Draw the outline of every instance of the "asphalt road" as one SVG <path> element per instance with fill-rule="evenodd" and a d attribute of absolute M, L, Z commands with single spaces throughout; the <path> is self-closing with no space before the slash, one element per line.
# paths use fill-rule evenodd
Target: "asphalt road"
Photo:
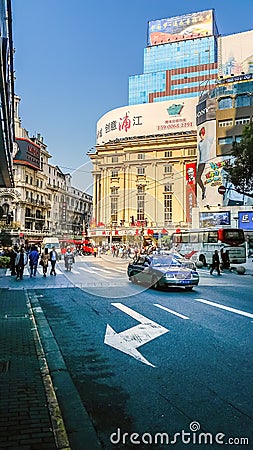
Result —
<path fill-rule="evenodd" d="M 180 449 L 193 448 L 253 448 L 252 328 L 253 324 L 252 277 L 225 273 L 222 277 L 212 276 L 205 270 L 200 270 L 201 282 L 191 293 L 178 289 L 158 291 L 131 284 L 126 277 L 126 262 L 120 261 L 87 259 L 77 261 L 73 272 L 57 276 L 45 281 L 58 289 L 48 289 L 43 278 L 34 281 L 32 285 L 56 341 L 61 351 L 67 368 L 104 449 L 149 448 L 156 449 L 174 447 Z M 64 402 L 64 386 L 58 385 L 58 393 Z M 29 279 L 23 283 L 30 283 Z"/>

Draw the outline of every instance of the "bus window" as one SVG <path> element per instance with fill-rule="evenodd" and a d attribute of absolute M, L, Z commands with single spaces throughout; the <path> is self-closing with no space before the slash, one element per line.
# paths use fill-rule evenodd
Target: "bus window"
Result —
<path fill-rule="evenodd" d="M 208 234 L 208 243 L 217 243 L 218 237 L 217 231 L 209 231 Z"/>
<path fill-rule="evenodd" d="M 189 241 L 189 233 L 184 233 L 182 234 L 182 238 L 181 242 L 184 243 L 188 243 Z"/>
<path fill-rule="evenodd" d="M 236 244 L 239 245 L 245 242 L 245 240 L 244 233 L 242 229 L 223 229 L 223 242 L 234 245 Z"/>
<path fill-rule="evenodd" d="M 190 242 L 192 243 L 197 243 L 198 241 L 198 232 L 193 232 L 189 234 Z"/>
<path fill-rule="evenodd" d="M 173 244 L 177 244 L 181 243 L 182 239 L 182 233 L 173 233 L 171 237 L 171 240 Z"/>

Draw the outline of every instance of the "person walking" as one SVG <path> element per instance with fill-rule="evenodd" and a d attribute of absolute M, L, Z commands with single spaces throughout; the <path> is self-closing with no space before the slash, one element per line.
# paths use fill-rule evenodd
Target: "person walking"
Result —
<path fill-rule="evenodd" d="M 75 261 L 73 253 L 72 253 L 70 248 L 68 248 L 64 256 L 64 258 L 65 266 L 66 270 L 71 270 L 71 267 L 74 262 L 75 264 Z"/>
<path fill-rule="evenodd" d="M 17 246 L 15 246 L 11 248 L 9 253 L 10 261 L 10 266 L 11 276 L 15 276 L 16 275 L 16 271 L 15 262 L 18 250 Z"/>
<path fill-rule="evenodd" d="M 58 258 L 57 253 L 55 250 L 55 246 L 53 246 L 51 251 L 50 252 L 50 257 L 49 257 L 51 264 L 51 268 L 50 275 L 54 275 L 56 276 L 55 266 Z"/>
<path fill-rule="evenodd" d="M 212 275 L 214 270 L 216 270 L 218 275 L 220 276 L 221 275 L 220 270 L 220 261 L 218 251 L 219 250 L 215 250 L 213 255 L 212 258 L 212 263 L 210 273 Z"/>
<path fill-rule="evenodd" d="M 23 276 L 24 268 L 28 261 L 28 258 L 26 253 L 24 247 L 21 247 L 21 248 L 17 253 L 15 261 L 16 273 L 17 273 L 16 280 L 23 279 Z"/>
<path fill-rule="evenodd" d="M 40 262 L 42 266 L 43 272 L 43 276 L 46 277 L 47 273 L 48 266 L 49 260 L 49 255 L 48 248 L 45 248 L 41 255 L 41 258 Z"/>
<path fill-rule="evenodd" d="M 230 263 L 229 254 L 227 250 L 225 250 L 221 249 L 221 267 L 220 265 L 221 270 L 226 269 L 230 269 Z"/>
<path fill-rule="evenodd" d="M 33 246 L 30 253 L 29 252 L 29 257 L 30 273 L 30 277 L 34 276 L 35 278 L 36 276 L 37 269 L 39 257 L 39 253 L 36 247 L 34 246 Z"/>

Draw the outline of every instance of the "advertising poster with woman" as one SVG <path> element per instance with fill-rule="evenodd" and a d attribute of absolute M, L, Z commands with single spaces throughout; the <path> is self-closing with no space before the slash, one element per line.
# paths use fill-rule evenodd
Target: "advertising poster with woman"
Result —
<path fill-rule="evenodd" d="M 216 124 L 215 120 L 210 120 L 205 122 L 198 126 L 197 131 L 197 170 L 196 174 L 197 192 L 198 203 L 200 207 L 201 207 L 207 204 L 214 204 L 209 202 L 215 201 L 217 189 L 212 189 L 215 185 L 217 186 L 219 180 L 221 185 L 221 179 L 215 180 L 213 163 L 216 158 Z"/>

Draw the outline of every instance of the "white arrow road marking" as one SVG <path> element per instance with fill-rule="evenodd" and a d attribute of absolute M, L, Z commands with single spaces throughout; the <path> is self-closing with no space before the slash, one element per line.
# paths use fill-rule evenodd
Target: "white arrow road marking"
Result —
<path fill-rule="evenodd" d="M 161 335 L 169 331 L 169 330 L 147 318 L 143 316 L 135 311 L 120 303 L 112 303 L 112 305 L 124 312 L 139 322 L 141 323 L 135 326 L 120 333 L 116 333 L 111 326 L 107 324 L 105 336 L 104 343 L 129 355 L 141 362 L 142 362 L 153 367 L 156 367 L 140 354 L 137 348 L 152 340 Z"/>
<path fill-rule="evenodd" d="M 196 301 L 218 308 L 229 311 L 230 312 L 236 313 L 236 314 L 244 316 L 251 318 L 253 318 L 253 314 L 251 313 L 246 312 L 230 307 L 220 304 L 203 299 L 195 299 Z"/>
<path fill-rule="evenodd" d="M 166 311 L 183 319 L 187 320 L 190 318 L 186 316 L 170 309 L 159 304 L 154 304 L 154 306 L 155 306 Z"/>

